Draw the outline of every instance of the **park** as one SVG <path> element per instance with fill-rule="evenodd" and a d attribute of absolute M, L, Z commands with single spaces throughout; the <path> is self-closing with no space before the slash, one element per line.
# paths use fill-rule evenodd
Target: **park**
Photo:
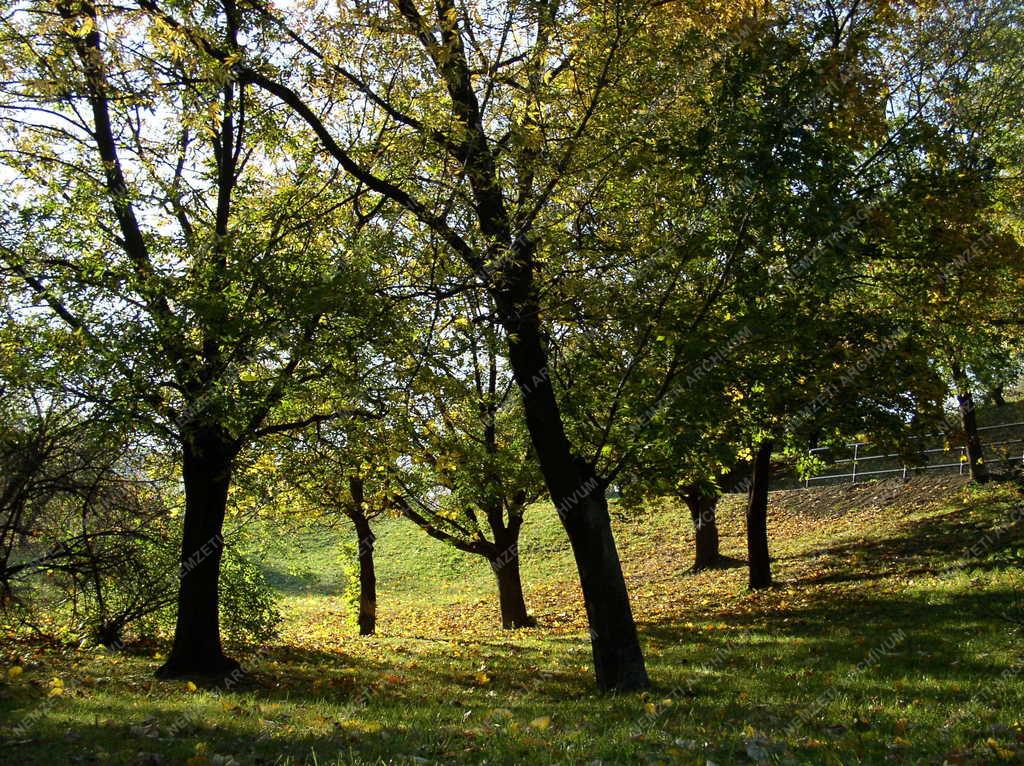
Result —
<path fill-rule="evenodd" d="M 1024 764 L 1024 7 L 1010 0 L 232 0 L 3 0 L 0 36 L 0 765 L 293 766 L 404 764 Z"/>

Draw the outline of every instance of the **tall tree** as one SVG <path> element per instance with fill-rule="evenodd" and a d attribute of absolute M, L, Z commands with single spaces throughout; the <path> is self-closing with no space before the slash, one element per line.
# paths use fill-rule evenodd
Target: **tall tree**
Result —
<path fill-rule="evenodd" d="M 280 401 L 315 372 L 309 363 L 324 346 L 358 347 L 365 326 L 350 319 L 355 313 L 372 323 L 367 277 L 353 252 L 344 185 L 336 179 L 307 184 L 323 172 L 321 164 L 302 153 L 282 127 L 289 117 L 218 62 L 190 59 L 166 28 L 138 15 L 74 0 L 21 5 L 4 17 L 2 29 L 5 78 L 0 115 L 9 138 L 3 153 L 8 190 L 0 252 L 6 271 L 22 280 L 24 301 L 41 304 L 71 329 L 95 363 L 89 393 L 178 450 L 186 497 L 175 639 L 159 676 L 225 675 L 238 667 L 220 647 L 218 589 L 226 502 L 238 453 L 257 438 L 332 415 L 330 407 L 302 412 L 294 422 L 275 418 Z M 240 11 L 230 2 L 217 12 L 194 9 L 211 35 L 230 46 L 238 40 Z"/>
<path fill-rule="evenodd" d="M 597 475 L 593 462 L 569 437 L 552 377 L 540 279 L 563 213 L 555 192 L 579 163 L 577 153 L 627 61 L 622 52 L 638 19 L 650 9 L 629 4 L 569 7 L 556 2 L 502 4 L 485 10 L 445 0 L 428 9 L 406 0 L 389 7 L 354 4 L 339 14 L 319 15 L 307 26 L 297 13 L 278 18 L 270 7 L 256 6 L 259 23 L 282 34 L 293 57 L 282 65 L 260 49 L 223 43 L 149 0 L 141 6 L 234 72 L 238 80 L 275 96 L 303 119 L 325 152 L 352 177 L 406 214 L 405 223 L 428 231 L 461 259 L 462 266 L 488 293 L 505 336 L 507 361 L 519 388 L 525 420 L 544 479 L 574 552 L 590 625 L 596 678 L 600 688 L 626 690 L 648 686 L 648 679 L 604 497 L 607 480 Z M 323 91 L 322 83 L 335 83 L 366 109 L 366 117 L 354 127 L 321 108 L 343 94 Z M 359 130 L 387 135 L 379 142 Z"/>

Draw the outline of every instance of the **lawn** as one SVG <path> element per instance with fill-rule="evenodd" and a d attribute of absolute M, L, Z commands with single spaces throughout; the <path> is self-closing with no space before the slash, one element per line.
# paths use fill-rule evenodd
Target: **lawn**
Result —
<path fill-rule="evenodd" d="M 748 594 L 743 566 L 690 575 L 692 535 L 688 517 L 672 502 L 649 508 L 644 515 L 615 513 L 616 532 L 655 689 L 644 695 L 601 696 L 594 692 L 588 645 L 571 555 L 550 508 L 531 508 L 522 545 L 524 584 L 538 628 L 508 633 L 497 628 L 496 594 L 486 563 L 453 551 L 397 519 L 379 524 L 379 634 L 371 638 L 356 637 L 350 600 L 345 593 L 345 530 L 258 530 L 276 541 L 259 552 L 266 573 L 280 593 L 286 621 L 280 642 L 270 647 L 236 650 L 249 672 L 228 690 L 151 679 L 160 648 L 113 654 L 90 648 L 43 646 L 11 631 L 0 655 L 0 763 L 236 764 L 570 764 L 739 764 L 1024 763 L 1024 500 L 1011 484 L 977 489 L 954 477 L 773 493 L 770 520 L 777 588 Z M 724 553 L 744 557 L 741 497 L 728 497 L 719 513 Z M 251 526 L 235 543 L 252 546 Z"/>

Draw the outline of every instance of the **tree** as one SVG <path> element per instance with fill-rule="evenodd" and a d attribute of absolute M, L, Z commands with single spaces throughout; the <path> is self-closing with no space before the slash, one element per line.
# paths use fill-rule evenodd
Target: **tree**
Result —
<path fill-rule="evenodd" d="M 428 356 L 415 365 L 405 406 L 397 416 L 407 435 L 405 442 L 410 465 L 397 471 L 396 502 L 403 513 L 430 535 L 463 551 L 486 558 L 497 581 L 501 623 L 504 628 L 520 628 L 535 625 L 526 608 L 520 572 L 519 538 L 526 508 L 543 493 L 542 479 L 533 460 L 514 383 L 500 356 L 500 335 L 486 295 L 468 293 L 454 312 L 435 319 L 434 330 L 442 339 Z"/>
<path fill-rule="evenodd" d="M 125 419 L 178 449 L 185 499 L 175 638 L 159 676 L 224 675 L 238 668 L 220 647 L 218 582 L 224 543 L 221 527 L 238 453 L 258 438 L 335 415 L 327 402 L 288 421 L 275 418 L 280 401 L 318 372 L 309 364 L 323 347 L 358 348 L 375 319 L 365 270 L 354 251 L 348 208 L 354 200 L 340 181 L 311 185 L 324 169 L 281 129 L 288 117 L 247 84 L 236 82 L 222 64 L 187 56 L 167 27 L 140 15 L 71 0 L 15 8 L 3 21 L 3 66 L 16 76 L 6 79 L 0 116 L 11 140 L 3 154 L 10 180 L 0 250 L 6 270 L 24 284 L 23 301 L 41 304 L 67 326 L 93 365 L 82 387 Z M 207 29 L 227 44 L 239 35 L 239 10 L 230 2 L 220 12 L 195 9 Z M 335 369 L 339 383 L 347 371 Z"/>
<path fill-rule="evenodd" d="M 625 400 L 644 401 L 609 440 L 609 454 L 639 465 L 630 472 L 643 494 L 671 492 L 687 502 L 695 529 L 695 570 L 721 564 L 715 514 L 718 493 L 735 486 L 748 461 L 739 456 L 761 437 L 762 423 L 743 423 L 751 415 L 742 397 L 790 382 L 791 357 L 825 336 L 819 317 L 822 297 L 837 289 L 851 269 L 842 260 L 853 237 L 848 222 L 870 199 L 871 168 L 892 142 L 885 129 L 884 96 L 873 66 L 880 22 L 876 15 L 854 4 L 842 14 L 834 4 L 808 4 L 742 13 L 696 44 L 706 64 L 690 75 L 703 84 L 703 97 L 681 102 L 676 111 L 653 114 L 651 142 L 621 172 L 633 173 L 638 159 L 651 183 L 626 208 L 617 246 L 629 250 L 637 209 L 652 209 L 662 220 L 686 223 L 668 240 L 637 254 L 634 268 L 611 273 L 607 293 L 626 291 L 633 332 L 602 335 L 601 339 L 648 372 Z M 692 49 L 681 47 L 670 54 L 689 57 Z M 808 322 L 822 327 L 819 332 L 808 331 Z M 681 61 L 672 72 L 688 69 Z M 768 371 L 769 360 L 781 361 Z"/>
<path fill-rule="evenodd" d="M 284 464 L 277 467 L 274 476 L 282 474 L 298 494 L 298 498 L 284 498 L 284 504 L 296 503 L 303 514 L 316 513 L 329 525 L 339 513 L 349 520 L 355 535 L 355 547 L 358 574 L 357 621 L 360 636 L 375 634 L 377 614 L 377 584 L 374 557 L 376 539 L 371 522 L 394 508 L 389 480 L 389 466 L 367 463 L 367 448 L 357 443 L 349 449 L 339 447 L 322 429 L 316 435 L 304 434 L 288 442 L 283 458 Z M 352 442 L 352 433 L 345 435 L 345 441 Z M 265 471 L 267 467 L 257 464 L 257 470 Z M 301 447 L 299 442 L 309 442 Z M 372 490 L 367 490 L 368 480 Z"/>
<path fill-rule="evenodd" d="M 554 193 L 577 164 L 577 150 L 614 85 L 633 24 L 649 9 L 624 6 L 567 8 L 554 3 L 504 5 L 479 15 L 445 0 L 428 12 L 405 0 L 393 8 L 355 6 L 336 17 L 321 16 L 307 29 L 297 17 L 277 17 L 269 7 L 254 7 L 260 30 L 270 28 L 282 36 L 294 58 L 281 67 L 260 50 L 214 39 L 148 0 L 140 5 L 171 30 L 232 70 L 238 81 L 272 94 L 304 120 L 316 141 L 351 177 L 405 213 L 403 223 L 440 240 L 461 260 L 463 268 L 488 292 L 505 337 L 507 360 L 520 391 L 524 417 L 544 479 L 574 551 L 590 624 L 596 677 L 600 688 L 627 690 L 649 685 L 604 496 L 607 482 L 569 438 L 552 379 L 539 276 L 557 238 L 548 240 L 563 215 Z M 366 108 L 366 125 L 381 124 L 389 137 L 383 144 L 331 118 L 320 106 L 337 97 L 320 89 L 322 83 L 336 83 Z M 393 76 L 417 88 L 391 89 Z"/>
<path fill-rule="evenodd" d="M 250 461 L 240 478 L 243 513 L 255 509 L 254 517 L 287 528 L 310 524 L 313 528 L 333 529 L 343 517 L 351 525 L 354 535 L 358 588 L 356 621 L 361 636 L 373 635 L 376 631 L 377 609 L 376 577 L 374 554 L 376 539 L 372 526 L 374 520 L 394 511 L 393 464 L 398 457 L 397 446 L 390 423 L 383 420 L 382 413 L 368 409 L 351 409 L 352 418 L 343 423 L 327 422 L 308 428 L 285 433 L 261 445 L 261 454 Z"/>
<path fill-rule="evenodd" d="M 975 417 L 975 391 L 1008 376 L 1019 341 L 1019 324 L 1009 318 L 1019 312 L 1020 248 L 1020 186 L 1017 162 L 1022 134 L 1020 73 L 1022 17 L 1019 4 L 992 0 L 981 4 L 949 2 L 946 14 L 922 18 L 918 29 L 926 67 L 907 83 L 907 102 L 926 104 L 915 130 L 916 153 L 906 155 L 893 169 L 899 192 L 898 203 L 885 209 L 891 220 L 891 235 L 884 238 L 876 274 L 886 285 L 894 314 L 901 313 L 920 328 L 920 336 L 956 398 L 960 433 L 974 480 L 984 482 L 990 478 Z"/>

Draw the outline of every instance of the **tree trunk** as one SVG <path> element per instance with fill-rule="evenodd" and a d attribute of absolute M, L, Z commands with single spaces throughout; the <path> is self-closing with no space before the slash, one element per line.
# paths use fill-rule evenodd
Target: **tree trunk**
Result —
<path fill-rule="evenodd" d="M 575 458 L 568 440 L 549 374 L 546 351 L 540 333 L 538 317 L 539 308 L 532 286 L 532 254 L 529 243 L 522 245 L 512 269 L 510 284 L 517 286 L 514 292 L 502 291 L 495 297 L 508 342 L 510 364 L 521 393 L 526 422 L 545 482 L 570 541 L 578 571 L 589 623 L 597 686 L 603 690 L 631 690 L 649 687 L 649 682 L 608 513 L 604 485 L 596 478 L 592 467 Z"/>
<path fill-rule="evenodd" d="M 512 524 L 499 534 L 495 529 L 495 554 L 488 557 L 492 570 L 495 574 L 498 589 L 502 628 L 511 629 L 536 626 L 536 621 L 528 614 L 522 586 L 518 548 L 518 525 Z"/>
<path fill-rule="evenodd" d="M 363 504 L 363 482 L 361 478 L 351 476 L 350 485 L 354 510 L 352 517 L 358 537 L 358 554 L 360 587 L 358 621 L 360 635 L 366 636 L 375 634 L 376 606 L 376 578 L 373 554 L 374 550 L 375 538 L 368 521 Z"/>
<path fill-rule="evenodd" d="M 498 588 L 502 625 L 506 629 L 511 629 L 535 626 L 536 622 L 528 614 L 525 602 L 521 580 L 519 561 L 517 555 L 500 559 L 491 560 L 491 565 L 496 577 Z"/>
<path fill-rule="evenodd" d="M 579 504 L 578 509 L 564 514 L 563 521 L 576 561 L 588 617 L 597 684 L 603 690 L 633 690 L 649 687 L 649 682 L 611 525 L 603 486 L 597 486 Z"/>
<path fill-rule="evenodd" d="M 982 445 L 977 425 L 975 405 L 969 382 L 963 369 L 955 363 L 952 367 L 953 377 L 957 387 L 957 398 L 962 427 L 966 438 L 966 446 L 971 476 L 976 483 L 985 483 L 990 479 L 988 467 L 984 460 Z"/>
<path fill-rule="evenodd" d="M 770 439 L 764 439 L 760 443 L 753 467 L 752 481 L 748 497 L 747 522 L 747 543 L 749 570 L 749 588 L 754 589 L 767 588 L 772 584 L 767 529 L 768 494 L 771 476 L 771 459 L 774 442 Z"/>
<path fill-rule="evenodd" d="M 183 438 L 183 480 L 185 491 L 185 508 L 176 627 L 171 651 L 165 663 L 157 672 L 158 677 L 206 676 L 224 677 L 238 670 L 239 664 L 223 653 L 220 639 L 218 586 L 223 547 L 222 529 L 234 458 L 236 450 L 220 430 L 208 427 L 194 430 Z"/>
<path fill-rule="evenodd" d="M 994 386 L 993 386 L 990 392 L 990 397 L 995 405 L 998 407 L 1004 407 L 1006 404 L 1004 393 L 1004 384 L 999 384 Z"/>
<path fill-rule="evenodd" d="M 690 511 L 695 533 L 695 558 L 692 571 L 696 572 L 712 568 L 720 563 L 719 537 L 716 519 L 717 495 L 707 494 L 699 485 L 692 485 L 684 495 L 684 499 Z"/>

